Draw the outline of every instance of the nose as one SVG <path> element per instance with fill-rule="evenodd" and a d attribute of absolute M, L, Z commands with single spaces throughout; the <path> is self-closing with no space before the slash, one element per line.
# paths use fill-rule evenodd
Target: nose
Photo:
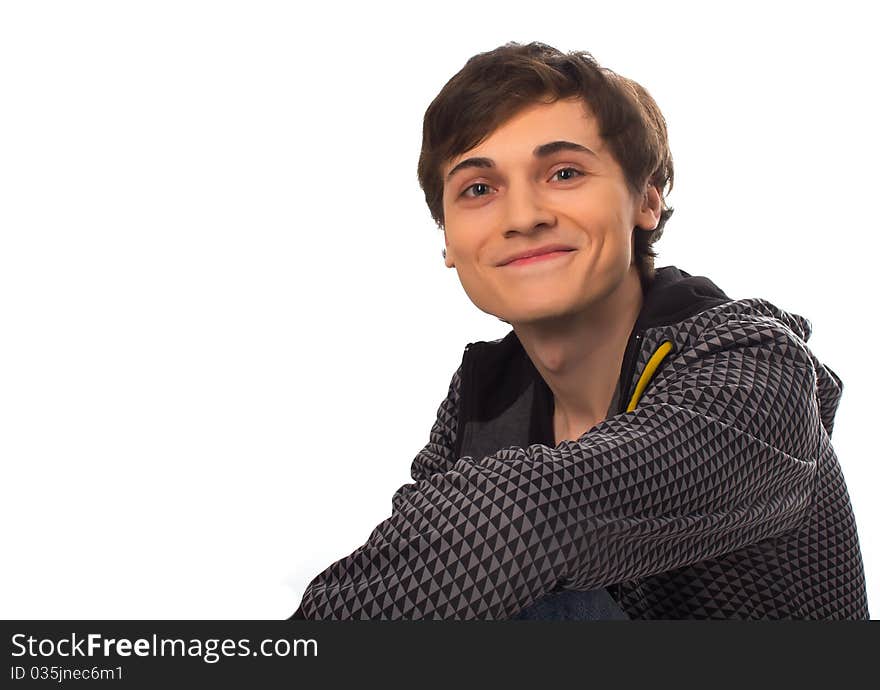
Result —
<path fill-rule="evenodd" d="M 545 201 L 531 183 L 524 182 L 517 185 L 510 185 L 506 201 L 505 236 L 509 236 L 515 233 L 528 234 L 545 227 L 551 227 L 556 221 L 555 215 L 547 205 Z"/>

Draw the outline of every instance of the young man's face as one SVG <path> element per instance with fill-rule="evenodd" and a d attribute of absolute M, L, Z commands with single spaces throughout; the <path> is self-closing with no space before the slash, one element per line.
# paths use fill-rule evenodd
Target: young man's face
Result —
<path fill-rule="evenodd" d="M 616 289 L 627 275 L 633 260 L 631 245 L 633 228 L 654 229 L 659 221 L 660 201 L 656 188 L 648 187 L 648 194 L 633 200 L 621 169 L 598 134 L 597 122 L 581 99 L 529 106 L 500 127 L 479 145 L 443 165 L 446 266 L 455 267 L 465 291 L 478 308 L 514 324 L 562 316 L 588 309 Z M 555 246 L 564 250 L 510 263 L 511 256 Z M 491 159 L 492 167 L 456 166 L 471 158 Z M 566 141 L 589 150 L 575 150 L 563 143 L 548 152 L 546 145 Z"/>

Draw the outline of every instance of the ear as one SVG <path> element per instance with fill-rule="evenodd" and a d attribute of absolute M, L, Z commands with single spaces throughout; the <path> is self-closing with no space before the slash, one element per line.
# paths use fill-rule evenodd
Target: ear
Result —
<path fill-rule="evenodd" d="M 455 266 L 454 259 L 452 252 L 449 245 L 447 235 L 444 227 L 443 233 L 444 235 L 444 242 L 445 246 L 444 251 L 444 261 L 445 265 L 449 268 L 453 268 Z"/>
<path fill-rule="evenodd" d="M 655 185 L 649 184 L 646 189 L 639 202 L 639 206 L 636 211 L 635 225 L 644 230 L 652 230 L 656 228 L 659 223 L 662 208 L 661 198 L 660 194 Z"/>

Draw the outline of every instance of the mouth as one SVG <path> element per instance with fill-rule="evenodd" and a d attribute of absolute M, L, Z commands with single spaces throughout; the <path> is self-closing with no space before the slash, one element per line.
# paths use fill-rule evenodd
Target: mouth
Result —
<path fill-rule="evenodd" d="M 503 267 L 510 267 L 530 265 L 537 263 L 550 261 L 564 257 L 576 250 L 573 249 L 567 249 L 563 250 L 557 250 L 517 259 L 501 265 Z"/>

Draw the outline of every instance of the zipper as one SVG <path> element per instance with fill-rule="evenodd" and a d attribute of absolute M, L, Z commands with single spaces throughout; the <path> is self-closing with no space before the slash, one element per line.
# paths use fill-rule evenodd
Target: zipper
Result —
<path fill-rule="evenodd" d="M 633 342 L 632 352 L 630 354 L 630 359 L 628 364 L 625 368 L 624 381 L 626 388 L 622 393 L 618 402 L 618 414 L 625 412 L 630 400 L 630 392 L 635 366 L 639 358 L 644 329 L 636 333 Z"/>
<path fill-rule="evenodd" d="M 465 419 L 469 412 L 469 405 L 472 398 L 470 388 L 473 378 L 471 375 L 472 364 L 474 353 L 475 352 L 471 351 L 473 343 L 468 343 L 465 347 L 462 363 L 458 417 L 456 432 L 456 440 L 454 452 L 457 458 L 461 456 L 464 440 Z"/>

